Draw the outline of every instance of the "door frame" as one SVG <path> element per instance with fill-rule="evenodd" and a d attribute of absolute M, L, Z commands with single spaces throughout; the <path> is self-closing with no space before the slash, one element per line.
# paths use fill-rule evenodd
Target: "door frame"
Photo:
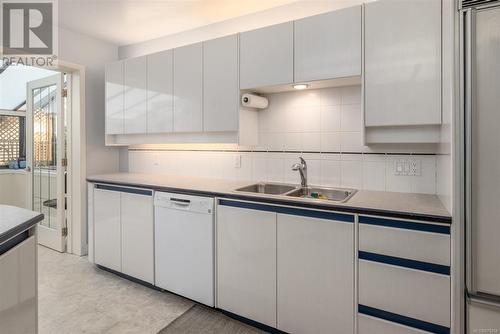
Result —
<path fill-rule="evenodd" d="M 71 129 L 69 138 L 67 138 L 67 152 L 68 156 L 67 177 L 67 227 L 66 252 L 81 256 L 86 255 L 88 251 L 87 236 L 87 212 L 86 208 L 87 200 L 86 169 L 86 136 L 85 113 L 85 94 L 86 68 L 82 65 L 58 59 L 56 68 L 49 68 L 52 70 L 65 73 L 70 74 L 67 84 L 68 96 L 68 109 L 70 110 L 68 118 L 68 125 Z"/>
<path fill-rule="evenodd" d="M 57 71 L 64 72 L 70 74 L 67 84 L 68 94 L 68 107 L 71 111 L 68 120 L 68 125 L 71 129 L 71 134 L 67 140 L 68 159 L 67 174 L 67 191 L 69 195 L 67 199 L 68 212 L 67 217 L 68 221 L 67 226 L 68 230 L 67 241 L 67 252 L 77 255 L 82 256 L 87 254 L 87 216 L 86 203 L 87 199 L 86 176 L 86 137 L 85 114 L 85 66 L 69 62 L 58 60 Z"/>

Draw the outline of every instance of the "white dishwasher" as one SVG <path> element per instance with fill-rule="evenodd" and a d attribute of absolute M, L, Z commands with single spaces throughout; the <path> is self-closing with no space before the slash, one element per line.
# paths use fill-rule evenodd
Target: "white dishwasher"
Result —
<path fill-rule="evenodd" d="M 213 307 L 214 301 L 214 199 L 212 198 L 161 192 L 156 192 L 154 201 L 155 209 L 155 285 L 161 288 Z"/>

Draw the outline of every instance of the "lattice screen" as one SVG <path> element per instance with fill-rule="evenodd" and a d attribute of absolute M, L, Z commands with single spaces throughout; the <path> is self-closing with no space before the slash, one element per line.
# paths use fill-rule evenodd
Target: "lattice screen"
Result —
<path fill-rule="evenodd" d="M 20 154 L 20 117 L 16 116 L 10 116 L 0 115 L 0 166 L 7 166 L 10 161 L 18 159 Z"/>
<path fill-rule="evenodd" d="M 55 129 L 55 115 L 50 113 L 43 109 L 35 109 L 34 114 L 34 149 L 35 167 L 49 167 L 55 165 L 55 142 L 56 138 L 54 133 Z"/>

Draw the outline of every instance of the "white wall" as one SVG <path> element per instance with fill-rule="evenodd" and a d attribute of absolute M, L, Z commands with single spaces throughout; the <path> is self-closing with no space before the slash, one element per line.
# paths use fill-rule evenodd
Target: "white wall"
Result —
<path fill-rule="evenodd" d="M 86 137 L 86 167 L 88 175 L 107 172 L 113 172 L 119 170 L 119 157 L 117 148 L 105 147 L 104 143 L 105 125 L 104 73 L 104 64 L 118 59 L 118 46 L 93 38 L 64 29 L 59 29 L 59 59 L 68 62 L 85 66 L 85 115 Z"/>
<path fill-rule="evenodd" d="M 71 218 L 72 222 L 69 227 L 72 237 L 67 243 L 73 253 L 84 256 L 87 252 L 87 208 L 86 183 L 85 179 L 87 175 L 110 172 L 115 172 L 119 170 L 119 149 L 105 146 L 105 115 L 104 64 L 118 59 L 118 46 L 109 43 L 61 28 L 59 32 L 59 60 L 66 62 L 80 65 L 85 67 L 85 86 L 82 90 L 85 92 L 84 111 L 85 134 L 78 134 L 85 139 L 85 145 L 73 145 L 73 183 L 76 184 L 79 180 L 80 190 L 72 192 L 71 204 L 74 211 Z M 74 155 L 77 148 L 84 150 L 79 156 Z M 78 124 L 73 123 L 73 132 L 76 133 Z"/>
<path fill-rule="evenodd" d="M 16 171 L 0 170 L 0 204 L 16 206 L 24 208 L 27 208 L 27 177 L 25 171 Z"/>

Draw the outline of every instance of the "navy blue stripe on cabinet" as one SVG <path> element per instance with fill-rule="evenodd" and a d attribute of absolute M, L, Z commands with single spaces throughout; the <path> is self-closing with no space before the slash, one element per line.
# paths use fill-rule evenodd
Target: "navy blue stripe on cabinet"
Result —
<path fill-rule="evenodd" d="M 232 201 L 221 199 L 219 201 L 219 205 L 235 207 L 249 209 L 272 212 L 301 216 L 324 219 L 340 221 L 354 223 L 354 215 L 342 214 L 338 213 L 321 211 L 313 210 L 308 210 L 299 208 L 295 208 L 275 206 L 257 203 L 244 202 Z"/>
<path fill-rule="evenodd" d="M 450 275 L 450 266 L 448 266 L 437 264 L 419 261 L 396 257 L 378 254 L 373 253 L 364 251 L 358 251 L 358 258 L 364 260 L 381 263 L 403 267 L 425 271 L 440 274 L 446 275 Z"/>
<path fill-rule="evenodd" d="M 422 231 L 443 234 L 450 234 L 450 226 L 437 225 L 431 224 L 421 223 L 406 221 L 395 220 L 383 218 L 370 217 L 364 216 L 359 216 L 359 224 L 365 224 L 383 226 L 397 228 L 412 230 Z"/>
<path fill-rule="evenodd" d="M 359 304 L 358 307 L 358 311 L 359 313 L 371 316 L 403 325 L 426 331 L 437 334 L 449 334 L 451 330 L 447 327 L 427 322 L 413 318 L 397 314 L 382 310 Z"/>
<path fill-rule="evenodd" d="M 95 184 L 95 188 L 98 189 L 121 192 L 128 193 L 151 196 L 153 192 L 150 190 L 131 188 L 129 188 L 116 186 L 101 184 Z"/>

